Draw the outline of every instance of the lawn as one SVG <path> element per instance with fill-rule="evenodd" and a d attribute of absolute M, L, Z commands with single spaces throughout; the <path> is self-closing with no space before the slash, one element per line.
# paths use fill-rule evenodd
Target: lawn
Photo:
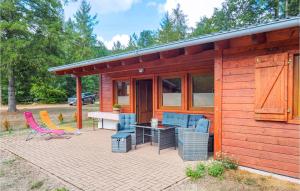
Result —
<path fill-rule="evenodd" d="M 5 131 L 7 130 L 3 124 L 7 121 L 9 125 L 9 128 L 13 131 L 21 132 L 26 129 L 28 129 L 22 112 L 28 111 L 32 112 L 36 120 L 40 123 L 39 114 L 40 110 L 47 110 L 50 116 L 54 123 L 59 124 L 69 125 L 76 128 L 76 124 L 74 116 L 76 111 L 76 106 L 70 106 L 66 104 L 31 104 L 29 105 L 18 105 L 18 111 L 14 113 L 10 113 L 6 112 L 7 108 L 6 106 L 2 106 L 0 110 L 1 132 Z M 91 104 L 87 105 L 84 105 L 82 109 L 83 113 L 83 126 L 84 128 L 88 127 L 92 127 L 92 120 L 87 118 L 87 113 L 93 111 L 99 111 L 99 104 Z M 61 112 L 63 119 L 63 123 L 59 123 L 58 117 Z"/>

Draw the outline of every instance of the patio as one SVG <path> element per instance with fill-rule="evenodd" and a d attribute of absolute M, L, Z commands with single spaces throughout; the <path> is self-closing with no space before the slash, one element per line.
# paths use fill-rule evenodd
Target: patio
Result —
<path fill-rule="evenodd" d="M 100 129 L 95 131 L 84 130 L 80 136 L 74 136 L 70 139 L 53 139 L 47 141 L 40 137 L 25 142 L 25 135 L 1 138 L 1 148 L 6 149 L 34 164 L 42 168 L 49 173 L 70 184 L 79 190 L 162 190 L 166 189 L 177 182 L 185 179 L 185 167 L 194 162 L 183 162 L 174 148 L 162 150 L 160 155 L 158 155 L 156 146 L 150 146 L 149 144 L 141 145 L 136 150 L 132 150 L 127 153 L 111 153 L 111 140 L 110 138 L 114 131 Z"/>

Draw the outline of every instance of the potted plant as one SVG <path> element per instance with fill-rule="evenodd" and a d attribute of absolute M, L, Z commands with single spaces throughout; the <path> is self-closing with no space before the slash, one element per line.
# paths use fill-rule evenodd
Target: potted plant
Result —
<path fill-rule="evenodd" d="M 117 104 L 114 104 L 113 107 L 113 113 L 120 113 L 121 105 Z"/>

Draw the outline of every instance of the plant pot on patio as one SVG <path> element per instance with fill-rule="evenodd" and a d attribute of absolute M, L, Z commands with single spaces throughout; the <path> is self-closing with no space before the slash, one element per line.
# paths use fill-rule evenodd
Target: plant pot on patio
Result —
<path fill-rule="evenodd" d="M 113 113 L 115 113 L 119 114 L 120 113 L 121 105 L 117 104 L 114 104 L 113 107 Z"/>

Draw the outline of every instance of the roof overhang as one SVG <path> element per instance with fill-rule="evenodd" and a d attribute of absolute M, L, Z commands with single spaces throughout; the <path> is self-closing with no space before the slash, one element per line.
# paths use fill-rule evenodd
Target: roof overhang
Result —
<path fill-rule="evenodd" d="M 268 23 L 259 24 L 232 30 L 221 32 L 211 34 L 189 39 L 187 40 L 178 41 L 162 45 L 137 50 L 115 55 L 107 56 L 99 58 L 87 60 L 70 64 L 49 68 L 48 71 L 56 73 L 57 72 L 69 70 L 93 65 L 98 64 L 111 62 L 118 61 L 145 55 L 177 49 L 208 43 L 216 42 L 229 39 L 245 36 L 261 33 L 294 27 L 299 26 L 300 22 L 300 17 L 295 17 L 291 18 L 285 19 L 275 21 Z"/>

